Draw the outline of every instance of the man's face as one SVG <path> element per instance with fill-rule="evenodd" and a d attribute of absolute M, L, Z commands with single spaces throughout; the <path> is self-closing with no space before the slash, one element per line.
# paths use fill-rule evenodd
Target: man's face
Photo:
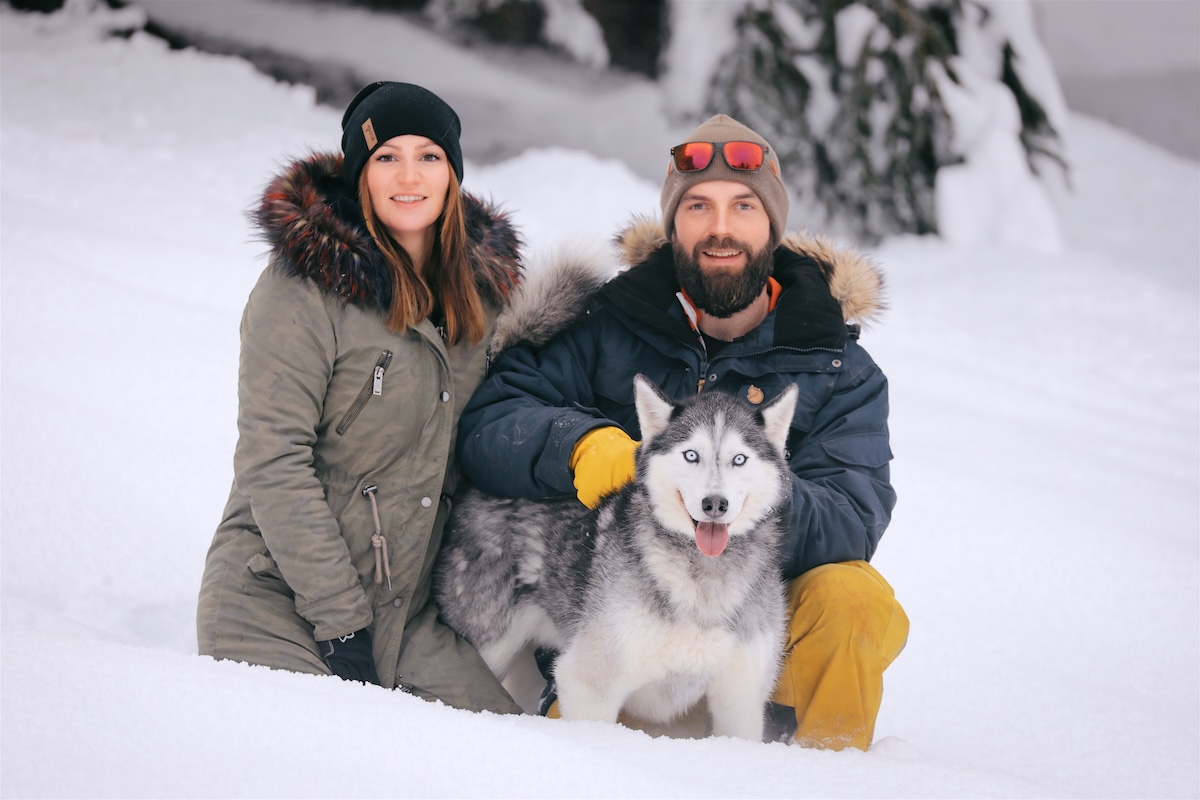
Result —
<path fill-rule="evenodd" d="M 761 294 L 772 269 L 770 220 L 758 196 L 744 184 L 730 181 L 711 181 L 695 185 L 685 192 L 675 212 L 673 240 L 676 268 L 681 285 L 694 302 L 708 314 L 724 318 L 744 309 Z"/>

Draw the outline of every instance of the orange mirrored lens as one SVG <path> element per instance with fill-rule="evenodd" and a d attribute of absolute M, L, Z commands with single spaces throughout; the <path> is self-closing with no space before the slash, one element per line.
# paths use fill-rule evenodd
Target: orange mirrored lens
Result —
<path fill-rule="evenodd" d="M 674 147 L 672 152 L 676 169 L 681 172 L 699 171 L 708 167 L 711 162 L 714 150 L 713 144 L 706 142 L 691 142 Z"/>
<path fill-rule="evenodd" d="M 727 165 L 733 169 L 751 171 L 759 169 L 762 165 L 764 160 L 764 151 L 762 146 L 756 143 L 748 142 L 726 142 L 723 147 L 723 155 Z"/>

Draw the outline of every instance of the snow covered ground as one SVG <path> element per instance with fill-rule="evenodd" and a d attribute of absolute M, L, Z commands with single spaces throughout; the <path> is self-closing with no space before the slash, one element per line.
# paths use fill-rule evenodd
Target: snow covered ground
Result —
<path fill-rule="evenodd" d="M 872 254 L 888 275 L 892 311 L 862 340 L 891 377 L 898 512 L 875 560 L 913 619 L 909 647 L 888 673 L 876 743 L 869 752 L 831 753 L 721 739 L 676 742 L 606 725 L 474 714 L 339 680 L 210 661 L 195 654 L 193 614 L 204 555 L 228 491 L 235 434 L 237 327 L 242 305 L 264 262 L 243 215 L 272 171 L 289 156 L 337 147 L 339 112 L 314 105 L 312 90 L 274 84 L 237 59 L 168 50 L 150 37 L 102 39 L 97 25 L 110 14 L 25 16 L 0 6 L 0 532 L 0 795 L 7 797 L 868 797 L 1197 797 L 1200 788 L 1200 167 L 1084 117 L 1070 118 L 1076 192 L 1057 198 L 1066 250 L 966 249 L 933 238 L 892 240 Z M 636 212 L 655 213 L 659 187 L 586 144 L 612 111 L 599 102 L 576 104 L 579 150 L 532 148 L 487 167 L 467 162 L 466 188 L 504 200 L 537 252 L 566 237 L 605 238 Z M 507 96 L 534 103 L 546 75 L 516 62 L 488 66 Z M 625 92 L 623 113 L 643 128 L 665 128 L 651 92 Z"/>

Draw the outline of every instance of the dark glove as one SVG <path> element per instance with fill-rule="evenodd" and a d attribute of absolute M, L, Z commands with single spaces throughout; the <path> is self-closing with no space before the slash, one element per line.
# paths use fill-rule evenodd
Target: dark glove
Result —
<path fill-rule="evenodd" d="M 552 706 L 557 700 L 557 687 L 553 672 L 556 659 L 559 651 L 552 649 L 540 647 L 535 650 L 534 656 L 537 666 L 542 676 L 547 682 L 540 695 L 537 710 L 539 715 L 547 716 Z"/>
<path fill-rule="evenodd" d="M 381 686 L 373 656 L 372 642 L 368 629 L 363 629 L 336 639 L 319 641 L 321 655 L 333 673 L 344 680 L 357 681 Z"/>

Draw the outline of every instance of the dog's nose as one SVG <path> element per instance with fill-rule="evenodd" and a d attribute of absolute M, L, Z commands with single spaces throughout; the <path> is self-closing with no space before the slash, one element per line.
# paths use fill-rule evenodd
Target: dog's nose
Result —
<path fill-rule="evenodd" d="M 711 495 L 705 497 L 702 501 L 702 509 L 706 515 L 712 518 L 716 518 L 722 515 L 727 511 L 729 503 L 725 497 Z"/>

